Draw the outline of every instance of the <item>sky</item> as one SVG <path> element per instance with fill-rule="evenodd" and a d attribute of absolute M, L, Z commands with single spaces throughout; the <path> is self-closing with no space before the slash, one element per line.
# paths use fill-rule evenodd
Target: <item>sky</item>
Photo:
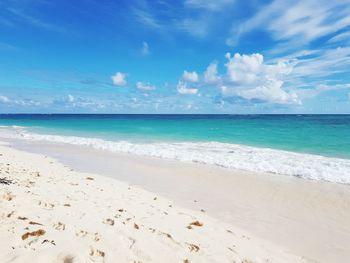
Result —
<path fill-rule="evenodd" d="M 97 0 L 0 0 L 0 113 L 207 113 L 227 114 L 292 113 L 350 113 L 350 0 L 309 0 L 299 1 L 277 0 L 268 1 L 258 0 Z"/>

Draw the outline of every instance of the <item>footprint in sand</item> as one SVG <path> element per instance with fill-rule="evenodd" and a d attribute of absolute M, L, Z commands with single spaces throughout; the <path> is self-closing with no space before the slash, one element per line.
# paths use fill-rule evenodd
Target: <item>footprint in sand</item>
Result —
<path fill-rule="evenodd" d="M 198 252 L 200 248 L 199 247 L 198 245 L 192 244 L 188 244 L 189 246 L 188 247 L 191 253 L 192 252 Z"/>
<path fill-rule="evenodd" d="M 6 201 L 10 201 L 14 199 L 15 195 L 14 195 L 10 192 L 6 192 L 8 193 L 3 194 L 2 198 L 3 196 L 3 200 L 4 198 Z"/>
<path fill-rule="evenodd" d="M 56 223 L 53 225 L 54 229 L 61 231 L 65 230 L 66 226 L 64 223 L 59 222 L 57 223 Z"/>
<path fill-rule="evenodd" d="M 109 218 L 105 219 L 104 218 L 103 223 L 106 224 L 113 226 L 114 224 L 114 220 Z"/>
<path fill-rule="evenodd" d="M 79 237 L 85 237 L 88 233 L 88 232 L 84 230 L 80 230 L 79 232 L 76 232 L 76 236 Z"/>
<path fill-rule="evenodd" d="M 102 237 L 99 233 L 96 232 L 94 235 L 94 241 L 98 242 Z"/>
<path fill-rule="evenodd" d="M 42 207 L 42 208 L 47 210 L 51 210 L 53 209 L 55 205 L 51 203 L 46 203 L 46 202 L 44 203 L 40 201 L 39 201 L 38 205 Z"/>
<path fill-rule="evenodd" d="M 104 260 L 105 256 L 105 252 L 102 251 L 94 248 L 92 247 L 90 247 L 90 251 L 89 256 L 90 254 L 90 259 L 94 262 L 105 262 Z"/>

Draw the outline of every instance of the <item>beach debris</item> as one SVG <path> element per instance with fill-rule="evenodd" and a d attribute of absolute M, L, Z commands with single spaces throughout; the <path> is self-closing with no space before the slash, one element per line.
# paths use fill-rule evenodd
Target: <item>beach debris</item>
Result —
<path fill-rule="evenodd" d="M 72 206 L 68 203 L 65 203 L 64 206 L 66 207 L 70 207 Z"/>
<path fill-rule="evenodd" d="M 0 184 L 3 184 L 8 185 L 13 183 L 12 180 L 8 179 L 5 177 L 4 178 L 0 178 Z"/>
<path fill-rule="evenodd" d="M 198 245 L 193 244 L 189 244 L 189 248 L 190 252 L 194 252 L 192 251 L 197 252 L 198 252 L 200 248 L 199 247 Z"/>
<path fill-rule="evenodd" d="M 124 209 L 119 209 L 118 212 L 124 212 Z"/>
<path fill-rule="evenodd" d="M 94 178 L 92 177 L 86 177 L 86 180 L 94 180 Z"/>
<path fill-rule="evenodd" d="M 16 219 L 21 220 L 27 220 L 29 218 L 25 217 L 18 216 L 18 218 Z"/>
<path fill-rule="evenodd" d="M 13 211 L 8 214 L 7 215 L 8 219 L 9 218 L 16 212 L 14 211 Z"/>
<path fill-rule="evenodd" d="M 135 229 L 139 229 L 139 226 L 135 223 L 134 222 L 134 227 Z"/>
<path fill-rule="evenodd" d="M 29 224 L 32 225 L 42 225 L 42 224 L 34 221 L 30 221 Z"/>
<path fill-rule="evenodd" d="M 189 263 L 191 262 L 187 259 L 185 259 L 184 258 L 183 263 Z"/>
<path fill-rule="evenodd" d="M 157 200 L 157 197 L 154 197 L 153 200 Z"/>
<path fill-rule="evenodd" d="M 228 249 L 232 252 L 236 254 L 239 254 L 232 248 L 228 247 Z"/>
<path fill-rule="evenodd" d="M 202 227 L 203 225 L 203 223 L 202 223 L 197 220 L 195 221 L 190 223 L 187 227 L 188 229 L 192 229 L 192 226 Z"/>
<path fill-rule="evenodd" d="M 199 210 L 204 213 L 205 212 L 207 211 L 203 209 Z"/>
<path fill-rule="evenodd" d="M 31 232 L 27 232 L 24 234 L 23 234 L 21 238 L 23 239 L 21 240 L 26 240 L 29 236 L 33 236 L 38 237 L 43 235 L 47 232 L 45 230 L 41 229 L 39 229 L 39 230 Z"/>

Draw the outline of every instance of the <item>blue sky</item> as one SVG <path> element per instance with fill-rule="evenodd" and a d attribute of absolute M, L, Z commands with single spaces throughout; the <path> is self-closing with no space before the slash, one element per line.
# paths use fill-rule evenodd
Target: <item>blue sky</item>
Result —
<path fill-rule="evenodd" d="M 127 1 L 107 0 L 1 0 L 0 5 L 0 112 L 5 113 L 256 113 L 350 113 L 350 4 L 349 0 L 337 1 L 310 0 L 298 1 L 275 0 L 271 1 L 246 0 L 185 0 L 177 1 L 155 0 L 131 0 Z"/>

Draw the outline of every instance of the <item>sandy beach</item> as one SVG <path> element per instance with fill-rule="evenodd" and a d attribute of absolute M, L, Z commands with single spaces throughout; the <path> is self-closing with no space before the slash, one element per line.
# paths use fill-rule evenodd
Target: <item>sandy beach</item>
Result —
<path fill-rule="evenodd" d="M 293 255 L 286 249 L 257 238 L 245 231 L 212 218 L 204 211 L 194 211 L 179 207 L 171 201 L 155 194 L 103 176 L 76 172 L 51 158 L 15 150 L 1 145 L 1 177 L 10 180 L 1 183 L 1 237 L 0 252 L 1 262 L 117 262 L 188 262 L 308 262 L 301 256 Z"/>
<path fill-rule="evenodd" d="M 1 184 L 1 227 L 0 262 L 117 262 L 197 262 L 344 262 L 350 255 L 348 246 L 350 239 L 350 191 L 346 185 L 318 182 L 283 176 L 249 174 L 241 171 L 230 171 L 214 167 L 126 155 L 113 155 L 103 152 L 64 145 L 31 143 L 15 146 L 28 151 L 15 149 L 3 142 L 0 148 L 1 178 L 9 179 L 9 184 Z M 94 155 L 94 165 L 90 162 Z"/>

